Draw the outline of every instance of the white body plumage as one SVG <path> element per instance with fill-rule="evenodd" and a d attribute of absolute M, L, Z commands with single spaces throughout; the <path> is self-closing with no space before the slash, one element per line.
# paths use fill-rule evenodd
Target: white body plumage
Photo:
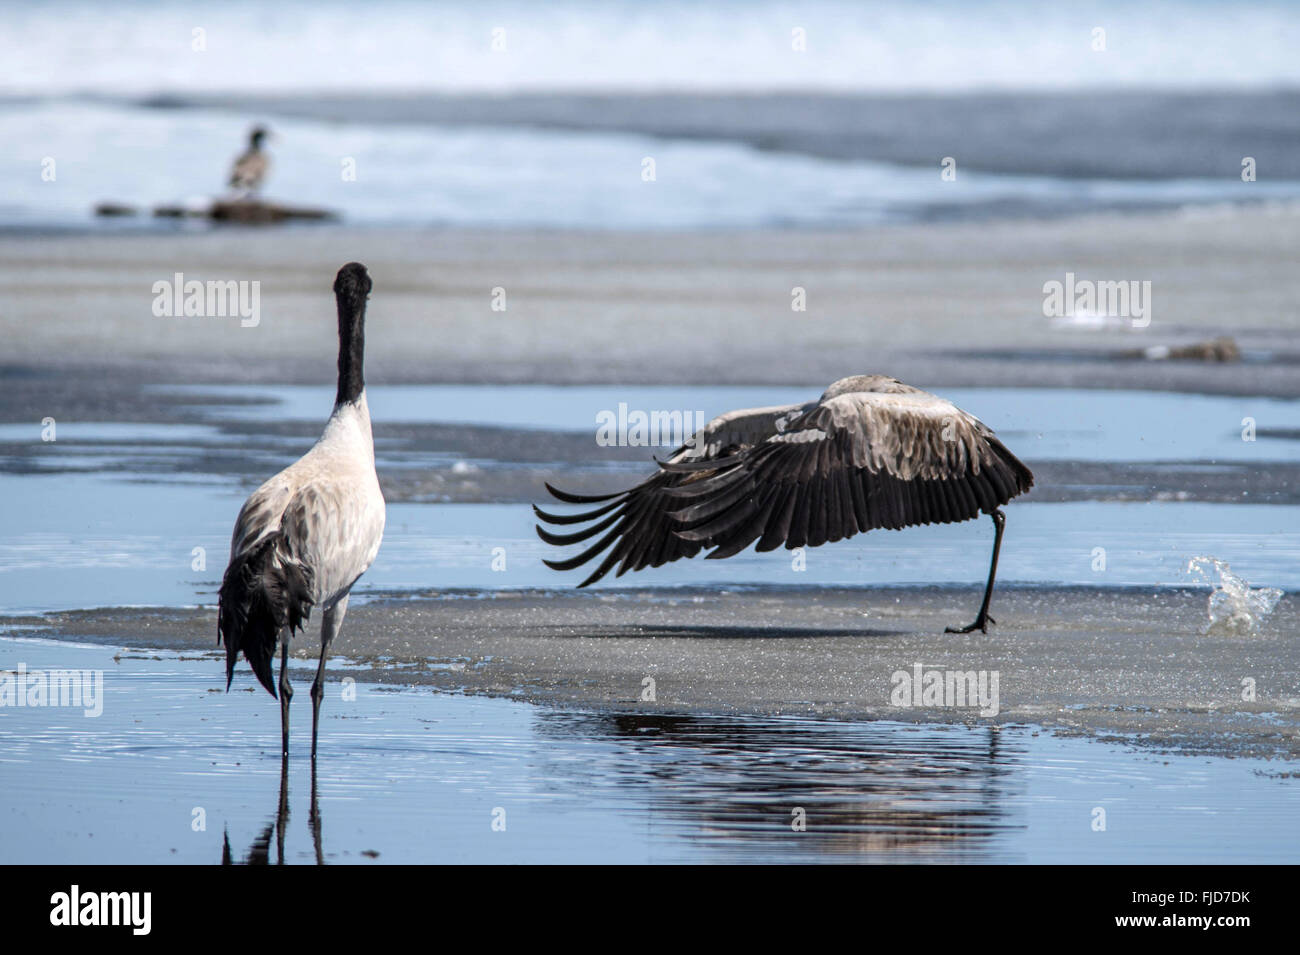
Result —
<path fill-rule="evenodd" d="M 334 410 L 316 444 L 303 457 L 262 484 L 243 504 L 232 535 L 231 560 L 255 546 L 270 534 L 282 528 L 293 551 L 313 572 L 312 604 L 329 613 L 373 563 L 381 544 L 386 512 L 375 467 L 371 423 L 364 390 L 356 401 L 340 404 Z"/>

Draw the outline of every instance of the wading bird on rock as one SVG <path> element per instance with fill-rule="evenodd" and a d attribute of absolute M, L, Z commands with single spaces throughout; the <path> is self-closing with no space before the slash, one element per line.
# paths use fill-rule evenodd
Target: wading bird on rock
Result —
<path fill-rule="evenodd" d="M 263 126 L 256 126 L 250 131 L 248 148 L 234 161 L 228 185 L 238 196 L 245 198 L 255 195 L 260 189 L 269 170 L 270 162 L 269 156 L 263 148 L 263 143 L 269 134 Z"/>

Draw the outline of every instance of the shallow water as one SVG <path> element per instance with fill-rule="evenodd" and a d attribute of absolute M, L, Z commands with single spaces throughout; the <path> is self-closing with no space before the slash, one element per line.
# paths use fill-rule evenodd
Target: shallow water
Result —
<path fill-rule="evenodd" d="M 11 613 L 107 606 L 185 606 L 213 604 L 229 546 L 229 528 L 246 492 L 232 481 L 222 485 L 141 483 L 81 473 L 36 477 L 0 476 L 0 499 L 19 501 L 0 546 L 0 611 Z M 1224 558 L 1253 585 L 1300 589 L 1300 539 L 1276 533 L 1278 526 L 1300 526 L 1300 507 L 1269 505 L 1224 505 L 1195 502 L 1081 502 L 1017 505 L 1010 517 L 998 574 L 1001 582 L 1110 586 L 1202 584 L 1185 570 L 1189 559 L 1204 551 Z M 559 553 L 536 538 L 531 507 L 519 504 L 436 504 L 390 503 L 383 549 L 354 592 L 354 600 L 384 591 L 572 587 L 583 578 L 582 572 L 556 573 L 541 562 Z M 805 552 L 801 571 L 790 552 L 744 553 L 725 561 L 683 561 L 609 582 L 642 587 L 776 585 L 884 587 L 910 584 L 978 584 L 986 572 L 993 531 L 986 521 L 869 534 Z M 1097 547 L 1105 549 L 1105 568 L 1097 570 Z M 195 569 L 195 548 L 202 548 L 203 569 Z M 505 569 L 493 569 L 501 555 Z"/>
<path fill-rule="evenodd" d="M 1040 735 L 1028 727 L 957 727 L 573 712 L 499 700 L 355 683 L 355 700 L 343 700 L 344 683 L 331 680 L 323 710 L 315 812 L 308 749 L 310 722 L 306 671 L 299 673 L 283 826 L 277 703 L 261 691 L 223 693 L 218 655 L 126 650 L 47 641 L 0 638 L 0 668 L 102 670 L 103 714 L 90 719 L 74 708 L 0 708 L 0 816 L 6 824 L 0 862 L 221 862 L 228 846 L 231 860 L 284 862 L 585 862 L 764 861 L 1293 862 L 1300 850 L 1300 830 L 1276 824 L 1300 810 L 1300 792 L 1276 764 L 1247 760 L 1152 756 L 1114 745 Z M 1106 831 L 1093 831 L 1097 808 L 1105 810 Z M 806 831 L 791 829 L 797 810 L 803 810 Z M 504 832 L 492 829 L 504 810 Z"/>
<path fill-rule="evenodd" d="M 1027 461 L 1062 460 L 1128 462 L 1177 461 L 1300 461 L 1300 441 L 1277 435 L 1300 431 L 1300 400 L 1138 391 L 1024 388 L 944 388 L 940 394 L 984 421 Z M 367 389 L 372 418 L 381 423 L 454 423 L 510 428 L 589 432 L 595 441 L 602 413 L 618 417 L 620 403 L 630 412 L 680 412 L 702 422 L 731 409 L 803 403 L 819 395 L 822 387 L 664 386 L 574 386 L 406 385 Z M 333 386 L 158 386 L 158 395 L 208 399 L 196 408 L 216 420 L 269 421 L 319 421 L 334 400 Z M 1254 420 L 1254 440 L 1242 440 L 1244 418 Z M 15 440 L 16 431 L 0 427 L 0 440 Z M 671 447 L 682 442 L 684 435 L 663 443 Z"/>
<path fill-rule="evenodd" d="M 38 424 L 0 424 L 0 499 L 11 503 L 0 548 L 0 612 L 26 612 L 99 606 L 212 604 L 227 553 L 233 518 L 251 487 L 310 445 L 310 437 L 286 439 L 270 432 L 284 421 L 299 422 L 312 434 L 332 400 L 332 390 L 318 387 L 171 387 L 146 389 L 165 409 L 174 398 L 201 420 L 162 424 L 60 421 L 55 442 L 41 443 Z M 1113 586 L 1199 583 L 1185 573 L 1189 558 L 1208 554 L 1227 561 L 1255 587 L 1300 588 L 1300 542 L 1277 528 L 1300 525 L 1300 507 L 1251 503 L 1248 490 L 1237 504 L 1176 499 L 1135 501 L 1017 502 L 1011 510 L 1000 566 L 1001 582 Z M 1027 461 L 1159 462 L 1169 472 L 1185 466 L 1299 461 L 1300 401 L 1135 392 L 1025 389 L 951 389 L 945 393 L 992 426 Z M 639 481 L 657 448 L 644 448 L 644 460 L 612 459 L 596 442 L 596 416 L 601 410 L 674 408 L 708 417 L 728 408 L 806 400 L 815 389 L 407 386 L 375 388 L 370 401 L 378 429 L 377 454 L 381 474 L 440 472 L 475 485 L 495 471 L 563 470 L 567 463 L 470 457 L 383 437 L 383 425 L 436 423 L 592 435 L 585 466 L 604 463 L 619 476 L 611 484 Z M 527 504 L 390 501 L 384 547 L 355 594 L 397 590 L 569 587 L 584 575 L 554 573 L 540 562 L 557 554 L 537 539 Z M 683 561 L 626 579 L 640 586 L 973 584 L 984 578 L 992 534 L 987 521 L 869 534 L 807 552 L 800 571 L 787 551 L 742 554 L 723 562 Z M 1257 441 L 1242 441 L 1241 419 L 1255 418 Z M 493 569 L 499 547 L 506 567 Z"/>
<path fill-rule="evenodd" d="M 282 815 L 277 703 L 261 691 L 223 693 L 220 657 L 0 638 L 0 669 L 74 668 L 104 671 L 104 713 L 92 719 L 66 708 L 0 708 L 0 817 L 9 822 L 0 861 L 356 862 L 491 861 L 1085 861 L 1089 862 L 1294 861 L 1300 836 L 1275 824 L 1297 809 L 1297 792 L 1283 764 L 1151 754 L 1012 726 L 940 726 L 567 711 L 511 701 L 358 683 L 345 701 L 347 661 L 331 662 L 315 808 L 308 752 L 310 671 L 295 666 L 294 746 Z M 213 604 L 234 514 L 251 487 L 307 446 L 333 396 L 327 388 L 154 388 L 162 424 L 59 421 L 57 442 L 43 445 L 37 425 L 0 425 L 0 499 L 9 503 L 0 551 L 0 612 L 112 606 Z M 1212 553 L 1255 586 L 1300 587 L 1300 543 L 1277 531 L 1300 518 L 1294 505 L 1098 499 L 1063 503 L 1024 501 L 1011 508 L 999 579 L 1029 583 L 1185 585 L 1188 558 Z M 1026 460 L 1156 461 L 1174 469 L 1192 464 L 1296 461 L 1300 402 L 1116 392 L 954 389 L 948 395 L 990 423 Z M 374 389 L 371 406 L 380 423 L 447 424 L 593 436 L 589 455 L 569 445 L 562 461 L 498 460 L 486 452 L 449 452 L 438 440 L 378 439 L 379 470 L 441 471 L 475 483 L 496 470 L 601 467 L 632 480 L 646 469 L 639 460 L 611 460 L 595 443 L 595 415 L 618 407 L 693 410 L 707 417 L 729 407 L 806 400 L 815 389 L 711 388 L 497 388 L 417 386 Z M 355 593 L 571 586 L 580 576 L 549 571 L 526 503 L 390 502 L 384 548 Z M 801 572 L 786 552 L 680 563 L 630 578 L 638 587 L 974 583 L 983 579 L 992 532 L 986 521 L 860 536 L 808 552 Z M 1244 416 L 1256 417 L 1259 441 L 1240 440 Z M 1107 831 L 1091 828 L 1097 807 L 1106 810 Z M 286 420 L 303 433 L 291 439 L 275 432 Z M 494 810 L 505 810 L 506 831 L 493 831 Z M 790 828 L 797 809 L 806 815 L 806 832 Z M 503 548 L 505 570 L 493 570 L 494 548 Z"/>

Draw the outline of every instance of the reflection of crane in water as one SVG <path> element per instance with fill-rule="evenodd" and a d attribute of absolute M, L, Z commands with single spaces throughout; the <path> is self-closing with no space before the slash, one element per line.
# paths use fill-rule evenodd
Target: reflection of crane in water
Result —
<path fill-rule="evenodd" d="M 1019 758 L 1019 747 L 1008 751 L 998 725 L 978 728 L 875 723 L 866 724 L 778 718 L 754 719 L 671 715 L 546 713 L 538 726 L 542 735 L 600 737 L 641 750 L 630 762 L 651 767 L 648 773 L 610 774 L 598 759 L 582 765 L 563 760 L 545 768 L 579 792 L 610 783 L 644 791 L 657 822 L 710 849 L 769 852 L 774 848 L 818 854 L 879 854 L 884 862 L 912 859 L 1000 859 L 1001 835 L 1024 827 L 1010 817 L 1008 784 Z M 797 807 L 806 811 L 807 831 L 791 832 L 792 810 Z"/>
<path fill-rule="evenodd" d="M 285 838 L 290 815 L 289 807 L 288 758 L 282 757 L 278 806 L 274 815 L 251 845 L 242 862 L 246 865 L 270 865 L 270 847 L 274 836 L 276 851 L 275 865 L 283 865 L 285 861 Z M 323 865 L 322 830 L 318 798 L 316 765 L 314 759 L 311 764 L 311 793 L 309 817 L 309 828 L 312 836 L 316 865 Z M 223 865 L 235 865 L 228 830 L 224 833 L 222 860 Z"/>

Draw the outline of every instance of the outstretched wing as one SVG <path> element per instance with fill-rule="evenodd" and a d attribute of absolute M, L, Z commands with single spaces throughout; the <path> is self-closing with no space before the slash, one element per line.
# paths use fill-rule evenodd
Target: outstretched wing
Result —
<path fill-rule="evenodd" d="M 565 492 L 547 484 L 548 491 L 564 504 L 599 505 L 575 514 L 559 515 L 534 507 L 538 519 L 553 526 L 587 525 L 564 534 L 537 525 L 537 534 L 550 545 L 567 546 L 598 538 L 579 554 L 565 560 L 545 560 L 549 567 L 566 572 L 605 554 L 595 569 L 579 586 L 584 587 L 601 579 L 617 565 L 617 575 L 693 556 L 711 543 L 706 539 L 688 540 L 676 533 L 683 526 L 671 513 L 681 505 L 670 492 L 702 480 L 735 460 L 734 455 L 779 433 L 786 423 L 808 411 L 813 405 L 791 405 L 731 412 L 715 418 L 669 458 L 676 469 L 659 471 L 629 490 L 605 495 L 581 495 Z"/>
<path fill-rule="evenodd" d="M 707 557 L 725 559 L 756 541 L 758 551 L 819 545 L 873 529 L 965 521 L 992 510 L 1033 486 L 1033 475 L 980 421 L 943 399 L 918 391 L 909 393 L 853 392 L 826 400 L 794 422 L 785 431 L 736 456 L 735 461 L 705 477 L 667 492 L 678 504 L 669 516 L 684 540 L 715 548 Z"/>

